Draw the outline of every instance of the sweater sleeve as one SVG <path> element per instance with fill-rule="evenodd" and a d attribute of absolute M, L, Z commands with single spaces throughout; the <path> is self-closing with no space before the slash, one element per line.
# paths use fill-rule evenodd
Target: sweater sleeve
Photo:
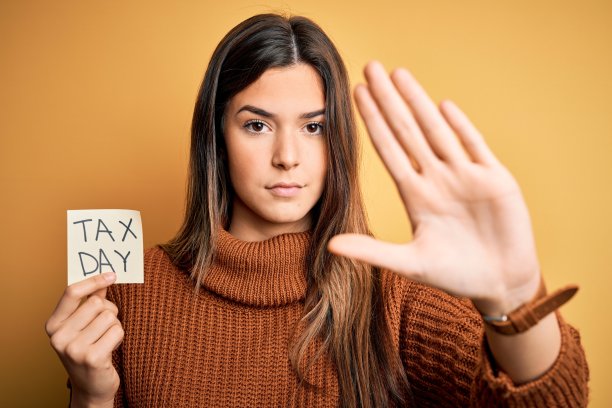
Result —
<path fill-rule="evenodd" d="M 507 374 L 497 369 L 486 342 L 482 320 L 471 301 L 453 297 L 439 290 L 411 282 L 407 287 L 402 299 L 400 330 L 400 354 L 409 379 L 417 406 L 455 407 L 460 406 L 486 407 L 584 407 L 588 401 L 588 386 L 589 372 L 578 332 L 558 316 L 562 337 L 561 351 L 553 366 L 539 378 L 527 383 L 515 385 Z"/>
<path fill-rule="evenodd" d="M 563 407 L 586 407 L 588 403 L 588 389 L 589 371 L 578 331 L 564 321 L 558 310 L 556 313 L 560 328 L 562 341 L 559 356 L 551 368 L 541 376 L 531 382 L 515 385 L 510 377 L 502 371 L 497 369 L 485 339 L 481 348 L 481 363 L 472 392 L 472 405 L 479 406 L 522 406 Z"/>

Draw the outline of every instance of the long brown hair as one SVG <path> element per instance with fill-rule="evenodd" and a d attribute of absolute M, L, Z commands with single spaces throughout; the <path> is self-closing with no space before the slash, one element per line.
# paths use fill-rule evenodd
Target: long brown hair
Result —
<path fill-rule="evenodd" d="M 342 233 L 369 233 L 358 180 L 358 140 L 351 102 L 349 80 L 342 59 L 331 41 L 317 24 L 304 17 L 286 17 L 274 14 L 262 14 L 247 19 L 231 30 L 222 40 L 213 53 L 198 95 L 192 122 L 190 164 L 185 218 L 181 229 L 173 239 L 162 246 L 175 265 L 190 272 L 198 288 L 213 258 L 218 227 L 228 228 L 231 215 L 232 190 L 226 166 L 222 119 L 226 105 L 232 97 L 259 78 L 267 69 L 301 63 L 309 64 L 319 73 L 324 83 L 326 106 L 325 130 L 329 160 L 324 191 L 313 211 L 313 237 L 308 257 L 307 290 L 302 321 L 306 327 L 290 350 L 291 363 L 301 381 L 312 361 L 302 370 L 300 363 L 310 343 L 317 337 L 323 340 L 322 352 L 330 356 L 338 372 L 341 407 L 371 407 L 404 406 L 406 397 L 411 397 L 410 387 L 386 320 L 379 269 L 330 254 L 326 248 L 328 241 L 335 235 Z"/>

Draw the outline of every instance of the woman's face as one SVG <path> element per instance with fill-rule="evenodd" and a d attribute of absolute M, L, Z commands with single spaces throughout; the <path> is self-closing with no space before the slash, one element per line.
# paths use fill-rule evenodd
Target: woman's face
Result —
<path fill-rule="evenodd" d="M 325 97 L 322 81 L 315 69 L 305 63 L 288 67 L 269 69 L 256 81 L 233 97 L 226 108 L 224 120 L 224 134 L 228 157 L 230 178 L 235 192 L 230 231 L 237 238 L 248 241 L 260 241 L 283 233 L 305 231 L 311 227 L 311 210 L 322 194 L 327 168 L 327 148 L 323 128 Z"/>

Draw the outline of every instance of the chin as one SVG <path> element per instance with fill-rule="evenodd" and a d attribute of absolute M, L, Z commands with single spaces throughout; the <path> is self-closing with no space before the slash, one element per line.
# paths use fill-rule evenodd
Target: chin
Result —
<path fill-rule="evenodd" d="M 307 219 L 306 215 L 302 215 L 298 216 L 294 216 L 277 216 L 269 217 L 264 218 L 270 223 L 275 224 L 295 224 L 303 222 L 307 222 L 306 217 Z"/>
<path fill-rule="evenodd" d="M 310 223 L 309 216 L 308 218 L 309 213 L 297 212 L 277 212 L 271 213 L 269 212 L 265 214 L 261 214 L 261 218 L 271 224 L 302 224 L 300 223 L 308 224 Z"/>

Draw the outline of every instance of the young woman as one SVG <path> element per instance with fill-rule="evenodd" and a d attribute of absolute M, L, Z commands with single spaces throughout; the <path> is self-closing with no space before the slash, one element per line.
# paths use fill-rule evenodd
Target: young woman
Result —
<path fill-rule="evenodd" d="M 408 71 L 398 69 L 389 76 L 378 62 L 370 62 L 365 69 L 367 84 L 355 88 L 355 100 L 376 148 L 396 182 L 413 226 L 414 241 L 404 246 L 380 242 L 370 237 L 358 184 L 358 147 L 347 74 L 335 47 L 319 27 L 309 19 L 266 14 L 252 17 L 232 29 L 213 52 L 194 110 L 187 208 L 184 223 L 174 240 L 145 252 L 145 284 L 113 286 L 114 274 L 103 274 L 68 287 L 45 328 L 69 375 L 72 389 L 72 406 L 261 406 L 354 407 L 420 406 L 584 406 L 587 401 L 588 370 L 577 332 L 552 311 L 573 294 L 572 288 L 545 297 L 527 209 L 516 182 L 488 148 L 482 137 L 456 105 L 446 100 L 437 108 Z"/>

